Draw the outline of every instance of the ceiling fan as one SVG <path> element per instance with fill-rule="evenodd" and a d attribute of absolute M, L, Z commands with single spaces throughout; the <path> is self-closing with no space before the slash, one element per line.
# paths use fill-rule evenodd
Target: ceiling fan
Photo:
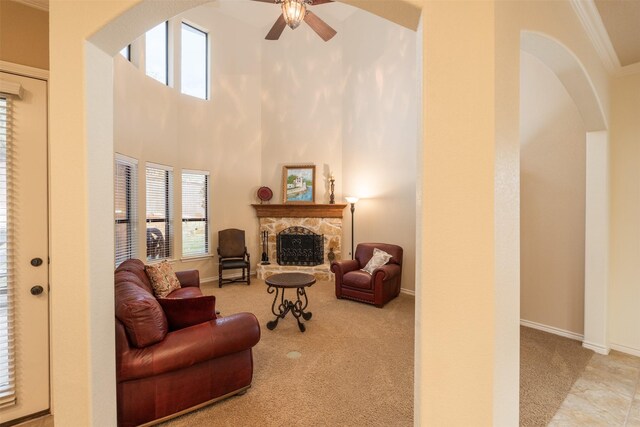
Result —
<path fill-rule="evenodd" d="M 313 6 L 332 2 L 334 0 L 253 0 L 268 3 L 281 4 L 282 13 L 266 36 L 266 40 L 278 40 L 287 24 L 292 29 L 297 28 L 303 20 L 325 41 L 330 40 L 337 32 L 316 15 L 306 9 L 309 6 Z"/>

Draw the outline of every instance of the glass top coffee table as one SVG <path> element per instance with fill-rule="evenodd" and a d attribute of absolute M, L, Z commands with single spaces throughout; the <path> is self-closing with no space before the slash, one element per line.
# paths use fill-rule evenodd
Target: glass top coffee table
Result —
<path fill-rule="evenodd" d="M 277 317 L 273 320 L 266 323 L 268 330 L 273 330 L 277 325 L 279 320 L 284 318 L 290 311 L 296 319 L 301 333 L 306 331 L 305 325 L 300 321 L 300 317 L 307 321 L 311 319 L 312 313 L 304 310 L 308 307 L 308 299 L 304 288 L 313 285 L 316 281 L 315 277 L 310 274 L 293 272 L 291 273 L 281 273 L 273 275 L 265 279 L 269 294 L 274 294 L 274 300 L 272 304 L 272 313 Z M 296 293 L 296 300 L 285 299 L 285 289 L 295 289 Z"/>

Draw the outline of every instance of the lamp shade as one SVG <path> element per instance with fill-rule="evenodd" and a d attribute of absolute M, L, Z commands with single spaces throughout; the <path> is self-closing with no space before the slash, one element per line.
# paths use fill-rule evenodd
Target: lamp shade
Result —
<path fill-rule="evenodd" d="M 358 203 L 359 198 L 355 197 L 347 196 L 349 197 L 345 197 L 345 198 L 348 203 L 355 204 L 357 201 Z"/>
<path fill-rule="evenodd" d="M 282 12 L 286 23 L 292 30 L 298 27 L 304 18 L 306 14 L 306 6 L 304 0 L 283 0 L 282 5 Z"/>

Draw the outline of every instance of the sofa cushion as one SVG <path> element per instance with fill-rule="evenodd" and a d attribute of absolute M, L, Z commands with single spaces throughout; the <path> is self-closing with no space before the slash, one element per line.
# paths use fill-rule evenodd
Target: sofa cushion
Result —
<path fill-rule="evenodd" d="M 344 274 L 343 278 L 343 282 L 344 286 L 361 289 L 368 290 L 372 289 L 372 279 L 371 275 L 361 270 L 356 270 Z"/>
<path fill-rule="evenodd" d="M 159 298 L 158 301 L 164 311 L 168 321 L 170 331 L 178 330 L 212 320 L 216 318 L 215 311 L 215 296 L 199 296 L 190 298 Z"/>
<path fill-rule="evenodd" d="M 369 274 L 373 274 L 376 269 L 388 263 L 392 256 L 386 252 L 377 248 L 374 248 L 373 255 L 366 265 L 362 270 Z"/>
<path fill-rule="evenodd" d="M 170 264 L 165 260 L 159 263 L 145 266 L 145 270 L 151 282 L 155 296 L 158 298 L 163 298 L 165 297 L 175 290 L 181 287 L 180 283 Z"/>
<path fill-rule="evenodd" d="M 167 319 L 160 305 L 154 296 L 145 291 L 137 282 L 137 277 L 134 273 L 126 271 L 116 272 L 115 281 L 115 301 L 116 317 L 124 326 L 131 346 L 141 348 L 154 344 L 163 340 L 168 332 L 168 326 Z"/>

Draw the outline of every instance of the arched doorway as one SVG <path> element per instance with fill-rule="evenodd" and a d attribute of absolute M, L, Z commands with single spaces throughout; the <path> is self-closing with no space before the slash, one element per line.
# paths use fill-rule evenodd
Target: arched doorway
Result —
<path fill-rule="evenodd" d="M 608 242 L 609 227 L 608 221 L 608 125 L 605 118 L 603 106 L 585 69 L 576 56 L 564 45 L 551 37 L 537 32 L 523 31 L 521 35 L 521 50 L 535 57 L 553 72 L 573 101 L 579 113 L 586 132 L 585 139 L 586 166 L 584 245 L 584 325 L 583 346 L 606 355 L 609 351 L 606 330 L 607 300 Z"/>

